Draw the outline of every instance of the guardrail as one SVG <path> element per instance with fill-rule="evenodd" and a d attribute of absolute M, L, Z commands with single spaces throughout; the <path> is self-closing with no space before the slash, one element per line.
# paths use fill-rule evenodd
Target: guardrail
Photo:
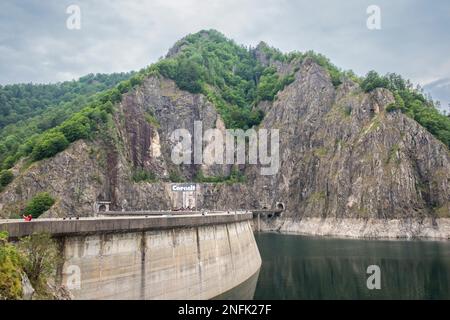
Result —
<path fill-rule="evenodd" d="M 111 211 L 98 213 L 99 216 L 174 216 L 193 215 L 197 215 L 220 214 L 240 214 L 253 213 L 249 210 L 230 210 L 226 211 L 222 210 L 221 211 L 215 210 L 210 210 L 212 211 L 207 210 L 195 211 L 190 210 L 188 211 L 167 211 L 161 210 L 163 211 Z"/>

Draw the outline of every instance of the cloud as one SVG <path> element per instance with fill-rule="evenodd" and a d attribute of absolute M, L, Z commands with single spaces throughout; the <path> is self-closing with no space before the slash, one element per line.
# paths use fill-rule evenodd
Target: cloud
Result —
<path fill-rule="evenodd" d="M 417 0 L 377 0 L 376 4 L 381 8 L 382 29 L 374 31 L 366 28 L 366 9 L 374 1 L 362 0 L 334 1 L 330 0 L 301 1 L 295 0 L 208 0 L 155 0 L 149 1 L 127 0 L 70 1 L 64 0 L 2 0 L 0 7 L 0 84 L 23 82 L 52 82 L 72 79 L 91 72 L 113 72 L 137 70 L 155 61 L 166 53 L 173 43 L 187 34 L 204 29 L 214 28 L 240 43 L 253 46 L 262 40 L 284 51 L 313 49 L 326 55 L 337 65 L 345 69 L 352 69 L 361 75 L 374 68 L 382 73 L 395 72 L 422 84 L 439 79 L 450 77 L 450 42 L 448 30 L 450 30 L 450 2 L 443 0 L 428 2 Z M 67 30 L 66 25 L 66 7 L 75 3 L 81 7 L 81 30 Z"/>
<path fill-rule="evenodd" d="M 428 84 L 426 84 L 423 88 L 426 92 L 430 93 L 434 99 L 440 101 L 440 108 L 450 114 L 450 78 L 444 78 L 432 82 Z"/>

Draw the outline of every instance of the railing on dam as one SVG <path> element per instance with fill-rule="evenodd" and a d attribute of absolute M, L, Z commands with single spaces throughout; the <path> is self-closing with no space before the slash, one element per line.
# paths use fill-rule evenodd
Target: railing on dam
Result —
<path fill-rule="evenodd" d="M 104 233 L 113 232 L 121 232 L 138 231 L 191 227 L 232 223 L 237 222 L 251 220 L 253 216 L 252 212 L 231 211 L 229 212 L 216 212 L 203 215 L 198 212 L 194 214 L 184 212 L 183 214 L 163 214 L 153 215 L 148 213 L 120 216 L 115 216 L 69 219 L 38 219 L 27 222 L 13 219 L 0 220 L 0 231 L 7 231 L 10 238 L 18 238 L 40 232 L 47 232 L 55 236 Z"/>
<path fill-rule="evenodd" d="M 150 211 L 146 210 L 144 211 L 115 211 L 99 212 L 98 215 L 103 216 L 173 216 L 202 215 L 227 214 L 241 214 L 250 213 L 254 212 L 250 210 L 226 210 L 228 211 L 220 210 L 203 210 L 199 211 L 191 210 L 180 210 L 176 211 L 172 210 L 152 210 Z"/>

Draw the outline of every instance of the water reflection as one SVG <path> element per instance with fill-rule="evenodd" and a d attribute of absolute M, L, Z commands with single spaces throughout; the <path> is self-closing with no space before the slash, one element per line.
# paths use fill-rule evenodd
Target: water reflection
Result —
<path fill-rule="evenodd" d="M 248 279 L 236 287 L 212 299 L 214 300 L 252 300 L 254 296 L 257 283 L 259 275 L 260 269 Z"/>
<path fill-rule="evenodd" d="M 348 240 L 344 239 L 317 238 L 270 233 L 254 234 L 263 260 L 254 299 L 450 299 L 450 242 L 418 241 Z M 378 265 L 381 269 L 381 290 L 369 290 L 366 286 L 367 277 L 366 270 L 369 265 Z"/>

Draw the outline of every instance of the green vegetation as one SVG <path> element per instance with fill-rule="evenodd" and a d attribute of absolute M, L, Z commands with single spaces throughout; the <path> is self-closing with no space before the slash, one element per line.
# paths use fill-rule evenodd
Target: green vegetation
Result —
<path fill-rule="evenodd" d="M 57 245 L 50 235 L 46 233 L 35 234 L 20 239 L 17 245 L 8 242 L 8 234 L 5 232 L 0 232 L 0 300 L 15 300 L 22 299 L 22 274 L 25 274 L 29 279 L 35 291 L 34 295 L 39 299 L 45 299 L 52 298 L 51 294 L 47 285 L 47 281 L 55 275 L 56 267 L 60 260 Z"/>
<path fill-rule="evenodd" d="M 110 115 L 113 111 L 115 103 L 120 102 L 122 94 L 128 92 L 141 83 L 145 77 L 152 75 L 160 75 L 173 79 L 180 88 L 195 93 L 204 93 L 216 107 L 228 128 L 250 128 L 260 123 L 264 116 L 263 112 L 254 108 L 257 102 L 263 100 L 273 100 L 277 93 L 294 80 L 294 72 L 281 78 L 272 67 L 263 67 L 255 58 L 255 50 L 239 46 L 215 30 L 208 30 L 189 35 L 176 44 L 179 49 L 176 54 L 134 74 L 90 75 L 82 78 L 78 81 L 66 82 L 54 85 L 17 85 L 0 87 L 0 102 L 6 101 L 0 112 L 0 169 L 10 169 L 20 158 L 27 158 L 31 161 L 36 161 L 53 156 L 66 148 L 71 143 L 80 139 L 91 139 L 96 132 L 106 132 L 112 127 Z M 344 74 L 323 56 L 312 52 L 284 54 L 270 47 L 267 51 L 271 58 L 292 62 L 296 58 L 298 62 L 309 56 L 328 70 L 335 84 Z M 145 119 L 155 126 L 159 125 L 154 116 L 149 114 Z"/>
<path fill-rule="evenodd" d="M 160 126 L 160 125 L 158 121 L 154 115 L 147 112 L 144 116 L 145 116 L 145 120 L 151 125 L 156 128 L 159 128 Z"/>
<path fill-rule="evenodd" d="M 148 76 L 163 76 L 174 80 L 180 88 L 195 93 L 202 93 L 214 104 L 221 115 L 227 128 L 239 128 L 246 129 L 258 125 L 264 117 L 264 113 L 255 107 L 258 102 L 264 100 L 274 101 L 277 93 L 292 82 L 301 62 L 310 58 L 329 72 L 333 85 L 338 86 L 345 77 L 361 84 L 364 91 L 368 92 L 379 87 L 387 88 L 394 93 L 395 102 L 387 107 L 388 112 L 399 110 L 405 113 L 417 121 L 448 146 L 450 146 L 450 118 L 440 114 L 419 90 L 413 89 L 411 83 L 394 74 L 382 76 L 372 71 L 363 79 L 359 79 L 352 71 L 343 71 L 330 62 L 325 56 L 309 51 L 304 53 L 296 52 L 285 54 L 276 49 L 264 45 L 257 47 L 272 61 L 279 61 L 292 64 L 293 72 L 281 77 L 273 66 L 264 67 L 256 58 L 256 49 L 239 46 L 215 30 L 208 30 L 189 35 L 178 42 L 172 55 L 136 73 L 128 74 L 98 75 L 89 75 L 78 80 L 51 85 L 37 85 L 27 84 L 0 86 L 0 170 L 11 169 L 20 158 L 27 158 L 25 164 L 54 156 L 79 139 L 91 139 L 99 133 L 98 137 L 114 140 L 109 134 L 113 126 L 112 114 L 114 110 L 114 105 L 121 100 L 123 94 L 132 90 Z M 152 114 L 146 114 L 145 119 L 154 126 L 159 126 L 157 119 Z"/>
<path fill-rule="evenodd" d="M 10 183 L 11 183 L 14 178 L 14 177 L 13 173 L 9 170 L 4 170 L 0 171 L 0 191 L 1 189 L 1 188 L 6 186 Z"/>
<path fill-rule="evenodd" d="M 50 298 L 51 296 L 48 291 L 47 280 L 55 274 L 56 267 L 60 259 L 56 242 L 51 237 L 49 233 L 39 233 L 28 236 L 21 239 L 18 246 L 20 253 L 21 266 L 28 277 L 39 298 Z"/>
<path fill-rule="evenodd" d="M 260 42 L 258 46 L 260 50 L 264 53 L 267 59 L 272 60 L 283 62 L 290 62 L 295 58 L 297 57 L 296 54 L 299 54 L 295 52 L 287 55 L 282 53 L 279 49 L 272 47 L 268 45 L 264 42 Z"/>
<path fill-rule="evenodd" d="M 283 90 L 285 86 L 289 85 L 291 83 L 295 80 L 295 74 L 293 73 L 285 77 L 281 77 L 276 73 L 276 69 L 272 67 L 267 67 L 264 71 L 261 76 L 257 88 L 257 95 L 256 100 L 259 101 L 264 100 L 273 101 L 276 95 L 279 91 Z"/>
<path fill-rule="evenodd" d="M 80 138 L 85 138 L 92 128 L 92 124 L 86 126 L 86 119 L 76 115 L 82 108 L 88 105 L 99 105 L 94 103 L 98 98 L 104 96 L 100 92 L 112 87 L 124 79 L 130 78 L 134 73 L 118 73 L 109 75 L 99 74 L 95 75 L 91 74 L 81 78 L 77 81 L 66 82 L 49 85 L 42 85 L 24 84 L 0 86 L 0 170 L 11 168 L 19 159 L 30 155 L 36 142 L 45 131 L 56 128 L 70 117 L 71 121 L 58 129 L 66 135 L 66 139 L 70 142 Z M 112 105 L 104 108 L 112 110 Z M 97 127 L 95 118 L 93 128 Z"/>
<path fill-rule="evenodd" d="M 397 110 L 404 113 L 416 121 L 424 127 L 438 139 L 440 140 L 450 148 L 450 118 L 440 113 L 430 98 L 426 98 L 420 88 L 414 88 L 410 81 L 404 80 L 401 76 L 394 73 L 389 73 L 383 77 L 374 71 L 370 71 L 361 83 L 361 87 L 365 92 L 369 92 L 377 88 L 385 88 L 394 93 L 395 102 L 390 104 L 386 108 L 386 112 L 393 112 Z"/>
<path fill-rule="evenodd" d="M 295 59 L 298 63 L 308 58 L 312 60 L 322 67 L 327 70 L 331 78 L 333 85 L 336 87 L 341 84 L 344 78 L 348 78 L 358 83 L 362 80 L 351 70 L 343 71 L 332 63 L 328 58 L 321 54 L 315 52 L 311 50 L 304 53 L 299 52 L 295 51 L 285 54 L 276 48 L 270 47 L 263 43 L 261 49 L 266 55 L 270 59 L 286 63 L 292 63 Z"/>
<path fill-rule="evenodd" d="M 361 84 L 361 88 L 366 92 L 369 92 L 377 88 L 387 88 L 389 84 L 388 80 L 386 77 L 380 76 L 377 72 L 372 70 L 373 71 L 369 71 L 364 79 Z"/>
<path fill-rule="evenodd" d="M 37 218 L 45 212 L 52 207 L 55 202 L 55 201 L 51 196 L 51 195 L 45 192 L 44 193 L 40 193 L 36 194 L 30 202 L 29 202 L 23 212 L 27 215 L 31 214 L 33 218 Z"/>
<path fill-rule="evenodd" d="M 32 159 L 37 161 L 42 159 L 51 157 L 63 150 L 70 144 L 63 133 L 55 130 L 56 131 L 50 131 L 43 134 L 36 143 L 32 150 Z"/>
<path fill-rule="evenodd" d="M 309 51 L 305 53 L 303 58 L 310 58 L 325 69 L 327 70 L 331 78 L 332 83 L 336 87 L 342 83 L 343 78 L 347 77 L 351 79 L 356 82 L 359 82 L 359 80 L 355 74 L 351 71 L 343 71 L 333 64 L 332 64 L 328 58 L 321 54 L 317 53 L 313 51 Z"/>
<path fill-rule="evenodd" d="M 63 109 L 67 106 L 64 104 L 73 102 L 85 104 L 84 97 L 103 91 L 114 86 L 121 81 L 130 77 L 134 73 L 116 73 L 112 74 L 90 74 L 80 78 L 78 81 L 70 81 L 54 84 L 17 84 L 0 86 L 0 130 L 9 124 L 13 124 L 42 114 L 45 110 L 55 106 L 59 106 Z M 47 120 L 51 123 L 55 118 Z M 44 125 L 43 122 L 38 125 Z"/>
<path fill-rule="evenodd" d="M 130 90 L 127 85 L 124 87 L 121 82 L 117 87 L 104 91 L 93 96 L 89 103 L 79 111 L 74 113 L 67 119 L 61 123 L 39 134 L 33 134 L 24 139 L 22 145 L 17 141 L 14 135 L 9 135 L 5 140 L 0 143 L 0 151 L 6 151 L 0 154 L 1 168 L 6 169 L 10 169 L 21 157 L 29 157 L 31 161 L 36 161 L 53 156 L 67 148 L 71 142 L 81 139 L 92 138 L 94 134 L 102 127 L 106 131 L 111 126 L 110 121 L 110 116 L 114 109 L 113 105 L 121 100 L 121 93 L 118 88 L 120 87 L 123 91 Z M 135 86 L 141 84 L 145 73 L 143 69 L 139 73 L 135 73 L 126 83 Z"/>
<path fill-rule="evenodd" d="M 9 243 L 8 242 L 8 234 L 5 232 L 0 232 L 0 301 L 5 299 L 10 300 L 16 300 L 22 298 L 22 293 L 21 274 L 20 272 L 21 268 L 19 254 L 16 247 Z"/>
<path fill-rule="evenodd" d="M 136 169 L 133 174 L 132 177 L 133 181 L 137 183 L 140 182 L 153 182 L 157 181 L 157 178 L 155 174 L 154 173 L 144 169 Z"/>
<path fill-rule="evenodd" d="M 169 179 L 171 182 L 175 182 L 179 183 L 184 182 L 187 180 L 175 170 L 171 170 L 169 174 Z"/>
<path fill-rule="evenodd" d="M 223 118 L 227 128 L 238 128 L 247 129 L 259 124 L 265 115 L 254 107 L 258 101 L 265 100 L 272 101 L 280 90 L 295 80 L 294 75 L 298 68 L 285 77 L 279 77 L 274 67 L 263 67 L 255 57 L 255 49 L 249 49 L 237 45 L 231 40 L 226 39 L 222 34 L 214 30 L 209 30 L 192 34 L 179 41 L 176 45 L 179 49 L 176 54 L 155 64 L 148 69 L 152 72 L 173 79 L 180 88 L 195 93 L 204 93 L 215 105 Z M 334 85 L 339 85 L 344 77 L 349 77 L 357 81 L 359 81 L 352 71 L 343 72 L 339 69 L 324 56 L 310 51 L 303 54 L 298 52 L 283 54 L 278 50 L 261 44 L 260 49 L 269 59 L 285 62 L 291 62 L 295 60 L 297 64 L 307 58 L 312 59 L 328 71 Z"/>
<path fill-rule="evenodd" d="M 261 113 L 253 109 L 256 95 L 256 88 L 259 77 L 263 70 L 262 66 L 255 59 L 250 50 L 236 44 L 231 40 L 226 39 L 221 33 L 213 30 L 208 30 L 189 35 L 178 42 L 176 46 L 182 49 L 177 54 L 150 67 L 152 71 L 174 80 L 180 88 L 193 93 L 203 93 L 215 104 L 223 118 L 227 128 L 248 128 L 258 124 L 262 119 Z"/>
<path fill-rule="evenodd" d="M 204 176 L 203 172 L 201 169 L 197 171 L 194 181 L 200 183 L 226 183 L 230 184 L 237 183 L 242 183 L 246 182 L 246 178 L 240 170 L 235 166 L 234 165 L 231 171 L 229 176 Z"/>

